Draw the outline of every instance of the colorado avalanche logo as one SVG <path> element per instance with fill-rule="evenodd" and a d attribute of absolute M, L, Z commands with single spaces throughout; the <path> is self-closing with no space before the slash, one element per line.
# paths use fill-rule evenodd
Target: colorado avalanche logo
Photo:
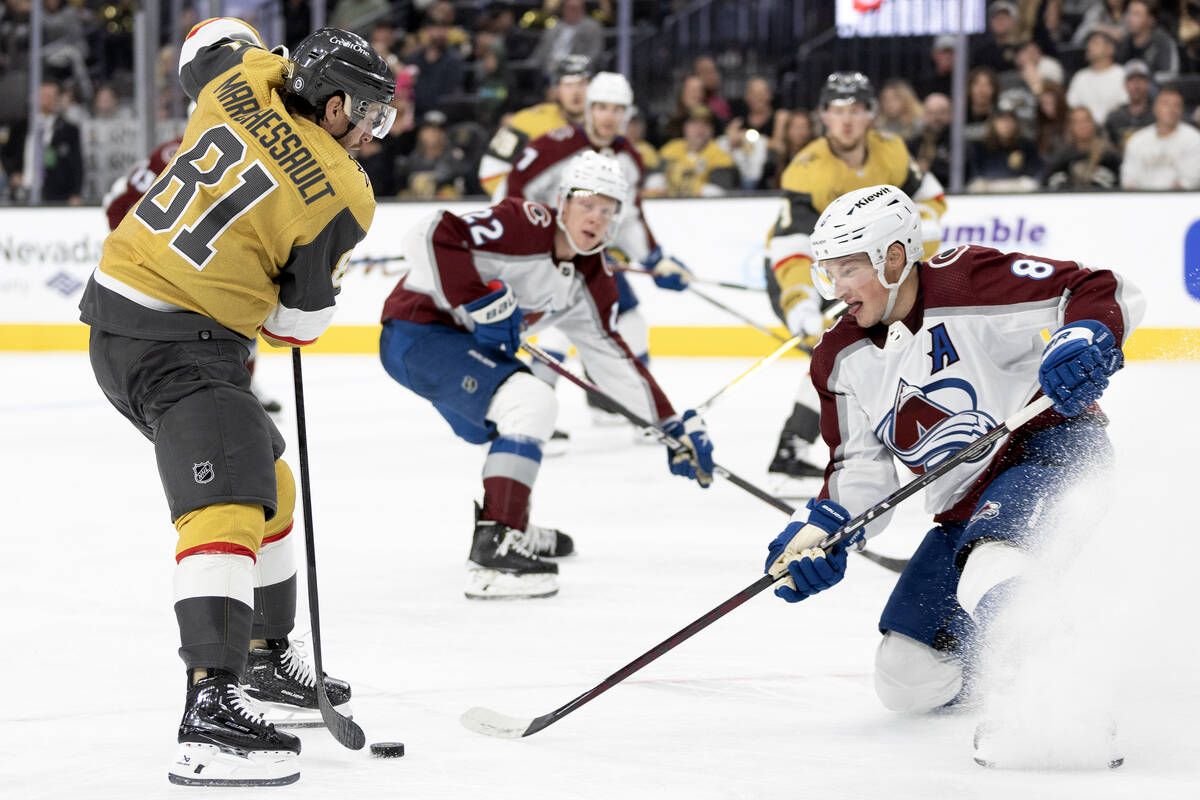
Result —
<path fill-rule="evenodd" d="M 893 407 L 876 428 L 875 433 L 913 473 L 921 475 L 989 431 L 997 423 L 990 415 L 978 410 L 975 390 L 968 382 L 955 378 L 946 378 L 921 387 L 900 381 Z M 989 456 L 986 452 L 971 461 L 977 461 Z"/>

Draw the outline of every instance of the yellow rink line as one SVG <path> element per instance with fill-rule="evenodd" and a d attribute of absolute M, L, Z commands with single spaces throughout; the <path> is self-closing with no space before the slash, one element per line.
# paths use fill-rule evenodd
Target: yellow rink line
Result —
<path fill-rule="evenodd" d="M 654 356 L 721 357 L 760 357 L 773 349 L 778 342 L 748 327 L 682 326 L 659 326 L 650 328 L 651 353 Z M 0 324 L 0 351 L 21 352 L 82 351 L 87 349 L 87 327 L 77 324 Z M 1129 360 L 1200 360 L 1200 328 L 1143 328 L 1136 330 L 1124 349 Z M 369 354 L 378 352 L 379 325 L 358 326 L 332 326 L 307 352 Z M 262 346 L 261 353 L 270 353 L 274 348 Z M 784 329 L 780 327 L 775 330 L 781 337 L 786 336 Z"/>

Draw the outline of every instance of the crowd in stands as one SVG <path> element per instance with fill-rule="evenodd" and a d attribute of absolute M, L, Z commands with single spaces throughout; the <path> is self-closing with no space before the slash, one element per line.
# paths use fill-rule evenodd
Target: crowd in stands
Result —
<path fill-rule="evenodd" d="M 965 183 L 971 192 L 1200 188 L 1200 0 L 1161 5 L 1154 0 L 995 0 L 987 6 L 987 31 L 970 38 L 965 115 Z M 397 120 L 388 136 L 365 147 L 360 156 L 379 198 L 443 198 L 483 194 L 476 169 L 492 135 L 519 108 L 553 98 L 555 66 L 567 55 L 584 54 L 600 69 L 613 69 L 615 0 L 529 0 L 525 2 L 452 2 L 448 0 L 330 0 L 328 24 L 358 31 L 388 61 L 397 76 Z M 822 131 L 813 109 L 782 107 L 772 74 L 724 74 L 717 60 L 703 55 L 670 87 L 675 102 L 641 103 L 626 132 L 647 162 L 646 196 L 713 196 L 731 192 L 777 190 L 784 166 Z M 129 0 L 44 0 L 45 71 L 34 122 L 43 144 L 41 173 L 44 202 L 98 202 L 111 182 L 145 154 L 135 151 L 131 49 L 133 5 Z M 933 38 L 925 70 L 907 76 L 871 75 L 879 94 L 875 126 L 904 139 L 917 162 L 949 186 L 955 37 Z M 0 202 L 21 202 L 31 161 L 28 132 L 29 0 L 5 0 L 0 24 Z M 179 134 L 185 102 L 174 76 L 175 51 L 166 43 L 156 68 L 161 140 Z M 284 39 L 294 45 L 310 28 L 309 0 L 259 0 L 281 12 Z M 637 0 L 633 5 L 638 24 L 656 24 L 682 0 Z M 194 25 L 198 12 L 187 2 L 179 26 Z M 163 42 L 180 39 L 165 30 Z"/>

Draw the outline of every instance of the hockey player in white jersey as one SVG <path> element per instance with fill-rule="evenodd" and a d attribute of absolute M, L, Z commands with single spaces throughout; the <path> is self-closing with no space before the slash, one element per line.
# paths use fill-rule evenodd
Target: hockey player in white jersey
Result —
<path fill-rule="evenodd" d="M 398 382 L 430 401 L 461 439 L 489 446 L 483 469 L 483 503 L 477 510 L 465 593 L 469 598 L 547 597 L 557 593 L 557 565 L 547 559 L 572 554 L 575 545 L 567 534 L 529 524 L 530 496 L 558 410 L 554 391 L 515 357 L 523 336 L 557 326 L 577 349 L 590 376 L 606 392 L 644 418 L 655 419 L 685 447 L 667 452 L 670 471 L 708 486 L 713 478 L 712 446 L 701 418 L 693 410 L 677 415 L 656 381 L 616 330 L 618 288 L 602 254 L 618 224 L 630 188 L 613 158 L 589 151 L 576 156 L 563 173 L 555 208 L 511 197 L 490 208 L 460 216 L 441 210 L 409 232 L 403 246 L 410 270 L 384 303 L 380 351 L 384 368 Z"/>
<path fill-rule="evenodd" d="M 656 240 L 647 223 L 641 206 L 641 187 L 644 181 L 644 166 L 637 148 L 623 134 L 633 111 L 633 91 L 627 79 L 619 73 L 601 72 L 592 78 L 587 88 L 583 124 L 558 128 L 530 142 L 516 161 L 514 168 L 497 187 L 493 197 L 495 203 L 507 196 L 528 199 L 547 205 L 553 204 L 563 173 L 571 159 L 580 152 L 594 151 L 613 157 L 620 166 L 629 187 L 628 197 L 623 200 L 625 210 L 607 255 L 618 261 L 652 271 L 655 283 L 660 288 L 682 292 L 691 274 L 678 259 L 666 254 Z M 616 271 L 616 278 L 619 290 L 618 329 L 637 357 L 646 362 L 648 358 L 648 325 L 639 308 L 639 301 L 622 271 Z M 565 342 L 552 334 L 540 345 L 556 355 L 565 355 Z M 553 385 L 557 376 L 535 364 L 535 374 Z"/>
<path fill-rule="evenodd" d="M 1123 365 L 1122 345 L 1143 315 L 1142 294 L 1117 274 L 1076 263 L 964 245 L 922 261 L 920 218 L 911 199 L 897 187 L 880 184 L 841 195 L 822 214 L 812 235 L 814 283 L 825 297 L 846 302 L 849 311 L 821 340 L 813 355 L 811 377 L 821 401 L 821 432 L 830 454 L 821 491 L 770 545 L 765 571 L 780 578 L 774 593 L 792 603 L 838 584 L 847 566 L 846 549 L 840 545 L 824 553 L 817 543 L 899 486 L 893 458 L 917 475 L 927 471 L 1044 393 L 1054 406 L 1022 426 L 984 458 L 960 465 L 926 487 L 926 505 L 935 522 L 901 575 L 883 611 L 875 667 L 876 691 L 886 708 L 903 712 L 926 711 L 955 702 L 965 691 L 963 675 L 989 626 L 1032 568 L 1031 548 L 1048 528 L 1045 522 L 1069 488 L 1107 465 L 1112 457 L 1105 417 L 1096 404 L 1111 375 Z M 866 527 L 866 537 L 877 535 L 888 523 L 884 517 Z M 1042 330 L 1053 332 L 1044 345 Z"/>

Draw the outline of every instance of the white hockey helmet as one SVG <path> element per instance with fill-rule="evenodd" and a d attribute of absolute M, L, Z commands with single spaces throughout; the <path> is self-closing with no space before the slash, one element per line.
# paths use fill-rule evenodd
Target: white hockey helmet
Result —
<path fill-rule="evenodd" d="M 623 133 L 634 111 L 633 91 L 629 81 L 620 73 L 603 71 L 598 73 L 591 78 L 586 94 L 585 115 L 587 126 L 591 128 L 591 106 L 595 103 L 601 102 L 625 106 L 626 110 L 620 132 Z"/>
<path fill-rule="evenodd" d="M 866 253 L 875 269 L 880 283 L 891 291 L 884 317 L 891 313 L 898 289 L 924 252 L 921 230 L 921 218 L 911 198 L 901 189 L 892 185 L 877 185 L 851 191 L 840 196 L 827 207 L 818 220 L 810 239 L 814 260 L 812 266 L 813 283 L 827 300 L 835 297 L 834 282 L 823 265 L 824 261 L 858 253 Z M 905 248 L 906 264 L 900 276 L 894 283 L 888 282 L 885 271 L 888 248 L 897 241 Z"/>
<path fill-rule="evenodd" d="M 570 246 L 582 255 L 590 255 L 599 252 L 611 244 L 630 193 L 629 184 L 617 159 L 589 150 L 572 158 L 563 171 L 560 181 L 556 204 L 558 212 L 556 219 L 558 227 L 566 234 Z M 596 195 L 610 197 L 618 203 L 607 230 L 607 234 L 598 246 L 588 249 L 579 248 L 564 223 L 564 210 L 567 200 L 573 197 Z"/>

